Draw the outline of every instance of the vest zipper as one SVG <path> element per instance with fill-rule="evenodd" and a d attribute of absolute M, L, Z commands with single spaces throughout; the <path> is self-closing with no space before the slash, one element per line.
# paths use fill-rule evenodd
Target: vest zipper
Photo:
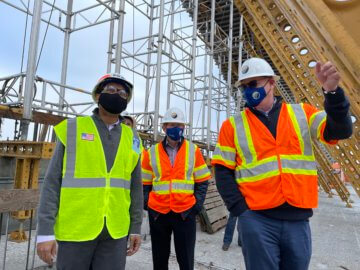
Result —
<path fill-rule="evenodd" d="M 171 212 L 172 199 L 172 195 L 171 197 L 172 191 L 172 179 L 170 179 L 169 190 L 169 203 L 170 210 Z M 173 171 L 173 168 L 172 169 Z"/>
<path fill-rule="evenodd" d="M 104 217 L 106 217 L 108 212 L 109 199 L 110 185 L 110 173 L 108 173 L 106 174 L 106 178 L 105 195 L 105 210 Z"/>
<path fill-rule="evenodd" d="M 104 150 L 104 147 L 102 142 L 100 138 L 103 155 L 104 160 L 105 158 L 105 169 L 106 173 L 105 178 L 106 176 L 105 193 L 104 211 L 103 215 L 105 219 L 108 213 L 109 198 L 110 186 L 110 174 L 111 170 L 110 168 L 110 172 L 108 172 L 106 158 Z M 108 128 L 106 124 L 100 119 L 101 124 L 104 126 L 106 131 L 107 129 L 107 139 L 110 140 L 111 140 L 111 132 Z M 93 123 L 98 137 L 101 138 L 100 135 L 99 131 L 93 119 Z M 116 160 L 116 155 L 115 158 Z"/>

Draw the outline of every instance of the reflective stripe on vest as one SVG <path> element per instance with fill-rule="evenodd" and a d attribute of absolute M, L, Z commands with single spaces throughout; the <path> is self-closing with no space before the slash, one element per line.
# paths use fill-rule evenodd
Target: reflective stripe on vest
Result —
<path fill-rule="evenodd" d="M 316 166 L 317 164 L 314 158 L 314 156 L 305 156 L 299 155 L 287 156 L 281 155 L 280 158 L 281 158 L 282 172 L 285 173 L 299 174 L 308 175 L 317 175 L 317 170 Z"/>
<path fill-rule="evenodd" d="M 194 177 L 198 179 L 206 176 L 209 174 L 209 168 L 208 170 L 207 164 L 205 164 L 195 169 L 194 170 Z"/>
<path fill-rule="evenodd" d="M 272 157 L 272 158 L 265 159 L 260 161 L 256 163 L 249 164 L 249 166 L 244 165 L 246 166 L 237 167 L 235 173 L 235 175 L 237 179 L 242 179 L 241 182 L 251 182 L 260 180 L 267 177 L 278 175 L 280 174 L 278 163 L 278 161 L 276 157 Z"/>
<path fill-rule="evenodd" d="M 106 187 L 106 178 L 76 178 L 74 177 L 76 158 L 76 150 L 77 126 L 77 122 L 76 118 L 68 119 L 67 126 L 67 142 L 66 153 L 67 157 L 65 174 L 62 180 L 62 188 L 97 188 Z M 124 179 L 116 178 L 110 178 L 110 187 L 130 189 L 130 181 Z"/>
<path fill-rule="evenodd" d="M 312 145 L 306 116 L 301 104 L 287 104 L 287 108 L 294 127 L 295 131 L 298 136 L 299 141 L 300 143 L 301 151 L 303 155 L 308 156 L 313 154 Z"/>
<path fill-rule="evenodd" d="M 223 146 L 221 146 L 217 143 L 215 150 L 213 154 L 212 159 L 215 159 L 224 160 L 225 163 L 231 166 L 235 166 L 236 165 L 235 161 L 236 157 L 236 151 L 234 148 Z"/>
<path fill-rule="evenodd" d="M 174 193 L 182 193 L 193 194 L 194 188 L 194 182 L 190 180 L 172 180 L 171 185 L 171 192 Z"/>
<path fill-rule="evenodd" d="M 311 136 L 315 139 L 321 138 L 320 137 L 320 127 L 325 120 L 326 122 L 326 112 L 324 111 L 319 111 L 312 116 L 310 120 L 310 128 Z"/>
<path fill-rule="evenodd" d="M 194 185 L 193 181 L 177 180 L 172 180 L 171 182 L 169 181 L 161 181 L 154 183 L 153 184 L 153 191 L 158 194 L 170 194 L 170 189 L 172 193 L 182 193 L 193 194 L 194 186 Z"/>
<path fill-rule="evenodd" d="M 115 178 L 111 178 L 110 181 L 110 187 L 122 188 L 130 190 L 130 181 L 124 180 L 126 179 Z"/>
<path fill-rule="evenodd" d="M 302 155 L 280 155 L 281 160 L 282 170 L 285 173 L 301 174 L 310 175 L 316 175 L 317 173 L 316 164 L 312 146 L 312 143 L 308 124 L 306 115 L 304 110 L 301 104 L 287 104 L 287 108 L 300 144 Z"/>
<path fill-rule="evenodd" d="M 185 175 L 186 179 L 183 180 L 179 179 L 174 179 L 170 182 L 171 181 L 160 181 L 161 177 L 162 177 L 161 172 L 160 156 L 159 151 L 160 144 L 157 144 L 151 147 L 149 151 L 150 157 L 150 163 L 152 167 L 155 177 L 153 181 L 153 192 L 160 194 L 170 194 L 170 189 L 172 193 L 193 193 L 194 187 L 193 175 L 195 162 L 195 146 L 192 142 L 184 141 L 186 149 L 186 153 L 185 155 L 186 159 L 185 164 Z"/>
<path fill-rule="evenodd" d="M 230 118 L 230 121 L 235 124 L 235 137 L 238 138 L 235 143 L 237 147 L 240 151 L 239 152 L 241 159 L 244 164 L 249 164 L 257 161 L 257 156 L 254 147 L 247 118 L 246 117 L 245 111 L 242 111 L 241 113 L 232 118 Z M 239 139 L 239 138 L 243 138 L 244 139 Z"/>
<path fill-rule="evenodd" d="M 151 171 L 145 170 L 143 167 L 142 170 L 142 177 L 143 181 L 152 181 L 153 177 L 153 175 Z"/>
<path fill-rule="evenodd" d="M 153 183 L 153 187 L 152 189 L 155 193 L 160 194 L 169 194 L 170 192 L 170 181 L 158 181 Z"/>
<path fill-rule="evenodd" d="M 279 162 L 281 165 L 281 172 L 295 174 L 316 175 L 317 172 L 315 158 L 313 154 L 312 145 L 309 129 L 306 116 L 301 104 L 286 104 L 288 112 L 299 141 L 302 155 L 280 155 L 280 160 L 275 156 L 258 161 L 257 160 L 257 155 L 255 151 L 247 119 L 244 111 L 239 114 L 230 120 L 235 128 L 236 132 L 235 141 L 240 156 L 244 156 L 243 163 L 236 168 L 235 175 L 238 183 L 251 182 L 258 181 L 273 176 L 280 175 Z"/>
<path fill-rule="evenodd" d="M 161 162 L 160 161 L 160 160 L 158 148 L 159 146 L 157 145 L 159 144 L 155 145 L 150 148 L 149 153 L 150 163 L 154 173 L 155 177 L 153 181 L 156 182 L 160 180 L 161 174 L 161 166 L 156 165 Z"/>
<path fill-rule="evenodd" d="M 195 146 L 192 142 L 188 142 L 187 141 L 183 142 L 186 143 L 186 154 L 187 162 L 185 162 L 185 168 L 186 176 L 186 180 L 188 180 L 192 179 L 193 171 L 194 171 L 195 151 Z"/>

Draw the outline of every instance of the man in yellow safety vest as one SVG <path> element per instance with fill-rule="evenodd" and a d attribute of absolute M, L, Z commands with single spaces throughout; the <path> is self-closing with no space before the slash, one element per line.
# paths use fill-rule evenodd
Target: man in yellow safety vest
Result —
<path fill-rule="evenodd" d="M 76 270 L 87 269 L 99 270 L 112 269 L 125 269 L 126 255 L 131 255 L 138 251 L 141 242 L 140 233 L 143 203 L 140 156 L 140 141 L 136 133 L 130 128 L 122 123 L 123 119 L 120 115 L 126 108 L 132 96 L 133 85 L 118 74 L 107 74 L 98 81 L 93 90 L 92 94 L 94 101 L 99 104 L 91 116 L 81 117 L 65 120 L 54 128 L 58 140 L 54 154 L 47 171 L 42 191 L 38 215 L 38 226 L 37 251 L 40 258 L 51 265 L 57 252 L 56 269 Z M 131 241 L 127 248 L 128 237 Z M 58 244 L 58 252 L 56 245 L 56 240 Z"/>

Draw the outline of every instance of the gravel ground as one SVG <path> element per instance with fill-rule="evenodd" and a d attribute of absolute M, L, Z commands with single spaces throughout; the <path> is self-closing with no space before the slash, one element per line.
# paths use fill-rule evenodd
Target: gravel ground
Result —
<path fill-rule="evenodd" d="M 356 196 L 354 191 L 349 187 L 354 202 L 352 208 L 346 208 L 344 203 L 336 196 L 333 198 L 328 198 L 326 194 L 320 193 L 319 208 L 314 211 L 314 216 L 311 220 L 312 235 L 313 243 L 313 252 L 310 269 L 315 270 L 327 269 L 332 270 L 340 269 L 351 270 L 360 270 L 360 199 Z M 224 229 L 221 230 L 214 234 L 210 235 L 200 231 L 199 226 L 198 229 L 195 256 L 195 270 L 211 269 L 216 270 L 238 270 L 245 269 L 241 252 L 241 248 L 237 246 L 235 240 L 228 251 L 224 252 L 221 248 Z M 152 265 L 150 236 L 147 235 L 138 253 L 127 259 L 127 270 L 143 270 L 152 269 Z M 28 243 L 20 243 L 8 242 L 6 264 L 6 270 L 16 270 L 25 269 L 26 259 L 26 252 Z M 169 264 L 169 269 L 174 270 L 179 270 L 173 246 Z M 3 235 L 0 244 L 0 269 L 2 269 L 5 240 Z M 38 269 L 49 269 L 35 256 L 34 266 Z M 143 233 L 148 234 L 148 224 L 145 217 L 143 227 Z M 30 255 L 29 270 L 32 263 L 32 257 L 34 245 L 32 241 Z M 237 239 L 237 232 L 235 232 L 234 239 Z"/>

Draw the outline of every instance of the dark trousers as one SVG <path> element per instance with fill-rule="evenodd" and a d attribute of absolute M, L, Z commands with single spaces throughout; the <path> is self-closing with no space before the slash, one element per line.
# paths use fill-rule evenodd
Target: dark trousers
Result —
<path fill-rule="evenodd" d="M 223 242 L 225 244 L 230 245 L 232 241 L 234 232 L 235 230 L 235 225 L 237 228 L 238 234 L 238 245 L 240 246 L 242 245 L 240 229 L 240 223 L 236 221 L 238 221 L 239 217 L 235 216 L 230 213 L 225 230 Z M 236 225 L 237 223 L 237 226 Z"/>
<path fill-rule="evenodd" d="M 196 220 L 194 211 L 190 212 L 188 216 L 184 220 L 180 214 L 172 212 L 165 214 L 161 214 L 155 219 L 150 210 L 149 215 L 149 219 L 151 239 L 152 248 L 153 264 L 154 270 L 168 270 L 168 262 L 170 254 L 171 244 L 171 236 L 174 232 L 174 238 L 176 257 L 181 270 L 194 270 L 194 254 L 196 235 Z"/>
<path fill-rule="evenodd" d="M 311 242 L 311 234 L 309 221 L 285 221 L 270 218 L 250 210 L 248 210 L 241 215 L 239 220 L 240 224 L 243 244 L 242 249 L 247 270 L 304 270 L 308 269 L 310 261 L 312 249 Z"/>
<path fill-rule="evenodd" d="M 100 235 L 94 240 L 81 242 L 58 241 L 58 252 L 56 264 L 56 269 L 59 270 L 124 270 L 125 268 L 127 244 L 127 237 L 119 239 L 112 239 L 104 225 L 104 228 Z"/>

